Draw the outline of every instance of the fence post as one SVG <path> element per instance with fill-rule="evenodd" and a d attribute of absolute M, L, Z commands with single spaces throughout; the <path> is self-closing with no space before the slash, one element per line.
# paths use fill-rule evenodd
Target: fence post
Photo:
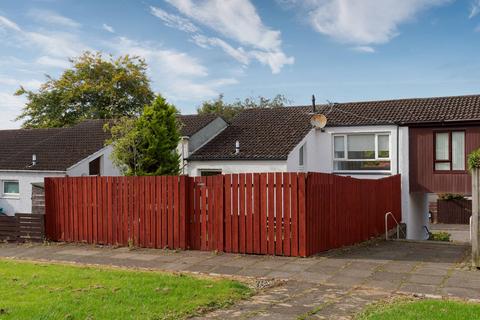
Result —
<path fill-rule="evenodd" d="M 471 231 L 472 253 L 472 265 L 475 267 L 480 268 L 480 202 L 480 169 L 475 167 L 472 171 L 472 220 Z"/>
<path fill-rule="evenodd" d="M 307 208 L 306 204 L 307 200 L 306 190 L 306 176 L 304 173 L 300 173 L 297 175 L 298 183 L 298 204 L 299 226 L 299 256 L 305 257 L 309 254 L 308 250 L 308 246 L 309 236 L 307 233 Z"/>

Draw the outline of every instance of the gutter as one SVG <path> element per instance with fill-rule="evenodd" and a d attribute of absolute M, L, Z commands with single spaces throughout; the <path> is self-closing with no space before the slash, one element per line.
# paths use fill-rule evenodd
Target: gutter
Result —
<path fill-rule="evenodd" d="M 31 173 L 66 173 L 66 171 L 58 170 L 20 170 L 4 169 L 0 169 L 0 173 L 3 172 L 14 172 Z"/>

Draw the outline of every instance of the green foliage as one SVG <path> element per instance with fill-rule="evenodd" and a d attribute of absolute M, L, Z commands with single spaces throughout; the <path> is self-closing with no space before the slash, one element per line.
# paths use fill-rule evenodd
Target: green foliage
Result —
<path fill-rule="evenodd" d="M 480 312 L 480 304 L 461 301 L 435 300 L 429 299 L 421 300 L 397 299 L 387 303 L 383 302 L 370 305 L 360 314 L 355 317 L 356 320 L 395 320 L 399 319 L 406 320 L 446 320 L 469 319 L 477 319 Z"/>
<path fill-rule="evenodd" d="M 478 149 L 473 151 L 473 152 L 469 154 L 468 159 L 468 164 L 469 170 L 478 169 L 480 169 L 480 148 Z"/>
<path fill-rule="evenodd" d="M 146 271 L 115 270 L 111 269 L 9 261 L 0 261 L 0 320 L 19 319 L 142 319 L 186 319 L 209 310 L 226 306 L 238 300 L 249 296 L 251 291 L 241 283 L 229 280 L 215 280 L 183 275 L 177 275 Z"/>
<path fill-rule="evenodd" d="M 282 107 L 290 101 L 284 96 L 280 94 L 271 99 L 260 96 L 256 98 L 251 97 L 247 98 L 242 101 L 238 100 L 232 103 L 227 103 L 223 100 L 224 96 L 219 94 L 219 97 L 213 100 L 203 102 L 203 103 L 197 110 L 198 114 L 215 114 L 221 116 L 226 120 L 229 121 L 235 117 L 238 113 L 245 109 L 256 108 L 267 108 Z"/>
<path fill-rule="evenodd" d="M 445 232 L 434 232 L 429 234 L 429 240 L 440 241 L 444 241 L 449 242 L 450 240 L 451 235 L 449 233 Z"/>
<path fill-rule="evenodd" d="M 447 193 L 442 193 L 438 195 L 438 196 L 440 200 L 461 200 L 465 199 L 465 196 L 461 194 Z"/>
<path fill-rule="evenodd" d="M 82 55 L 70 60 L 73 66 L 67 70 L 57 80 L 47 75 L 47 80 L 40 88 L 38 92 L 29 91 L 21 87 L 15 95 L 27 97 L 27 103 L 17 120 L 23 120 L 22 127 L 27 128 L 41 128 L 69 126 L 86 119 L 114 119 L 124 116 L 133 116 L 138 115 L 145 105 L 151 103 L 154 97 L 150 87 L 150 82 L 146 74 L 147 63 L 138 57 L 123 56 L 115 60 L 112 56 L 104 58 L 101 53 L 94 53 L 86 52 Z"/>
<path fill-rule="evenodd" d="M 137 118 L 122 118 L 110 128 L 112 135 L 112 139 L 106 143 L 113 144 L 112 160 L 122 170 L 125 175 L 147 176 L 148 175 L 175 175 L 179 173 L 180 169 L 179 164 L 180 160 L 176 149 L 180 139 L 180 135 L 178 131 L 179 125 L 176 118 L 178 111 L 173 105 L 167 103 L 165 99 L 160 95 L 155 98 L 152 104 L 145 107 L 141 115 Z"/>

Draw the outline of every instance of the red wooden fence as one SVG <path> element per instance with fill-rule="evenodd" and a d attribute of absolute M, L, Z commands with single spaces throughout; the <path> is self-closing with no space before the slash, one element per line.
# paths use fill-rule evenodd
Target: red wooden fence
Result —
<path fill-rule="evenodd" d="M 169 248 L 215 250 L 227 252 L 297 256 L 305 256 L 330 249 L 352 244 L 380 235 L 384 229 L 383 221 L 385 212 L 392 211 L 400 221 L 400 177 L 396 176 L 378 180 L 363 180 L 318 173 L 269 173 L 253 174 L 249 173 L 190 178 L 185 176 L 141 177 L 74 177 L 45 179 L 46 205 L 46 233 L 48 238 L 55 241 L 82 242 L 116 245 L 132 245 L 151 248 Z"/>

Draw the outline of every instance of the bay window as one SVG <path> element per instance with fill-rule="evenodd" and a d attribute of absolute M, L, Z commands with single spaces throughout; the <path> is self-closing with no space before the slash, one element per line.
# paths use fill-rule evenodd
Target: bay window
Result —
<path fill-rule="evenodd" d="M 465 171 L 465 131 L 443 131 L 441 132 L 435 132 L 434 137 L 434 167 L 435 171 Z"/>
<path fill-rule="evenodd" d="M 342 171 L 349 172 L 354 171 L 366 172 L 370 171 L 379 172 L 390 172 L 391 168 L 390 134 L 386 133 L 363 133 L 361 134 L 341 134 L 333 136 L 334 171 L 338 172 Z"/>

